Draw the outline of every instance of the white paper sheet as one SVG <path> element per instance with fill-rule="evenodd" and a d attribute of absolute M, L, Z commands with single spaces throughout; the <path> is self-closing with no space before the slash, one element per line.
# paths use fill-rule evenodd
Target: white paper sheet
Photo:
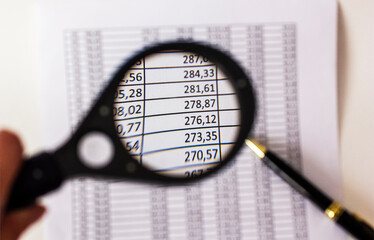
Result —
<path fill-rule="evenodd" d="M 336 66 L 336 2 L 323 0 L 304 1 L 294 0 L 272 1 L 214 1 L 210 0 L 181 2 L 169 0 L 157 1 L 141 0 L 137 1 L 90 1 L 63 3 L 43 3 L 39 5 L 40 21 L 42 69 L 45 91 L 45 136 L 46 148 L 55 149 L 67 139 L 86 112 L 98 92 L 116 68 L 125 58 L 145 45 L 157 41 L 181 38 L 189 38 L 210 42 L 232 52 L 252 77 L 260 108 L 254 134 L 270 148 L 287 159 L 330 195 L 339 200 L 341 196 L 340 174 L 337 143 Z M 70 180 L 57 192 L 47 198 L 49 209 L 46 226 L 46 239 L 317 239 L 344 239 L 342 231 L 318 210 L 290 188 L 258 161 L 248 149 L 243 149 L 235 164 L 216 177 L 190 187 L 166 187 L 135 183 L 122 183 L 89 179 Z"/>

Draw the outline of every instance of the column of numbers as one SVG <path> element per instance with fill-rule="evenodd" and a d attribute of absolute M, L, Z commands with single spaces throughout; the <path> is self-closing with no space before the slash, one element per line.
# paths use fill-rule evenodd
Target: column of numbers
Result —
<path fill-rule="evenodd" d="M 145 80 L 144 71 L 144 61 L 141 59 L 128 71 L 125 74 L 114 94 L 113 119 L 114 117 L 116 130 L 118 135 L 122 140 L 125 147 L 134 158 L 141 160 L 143 135 L 144 115 L 144 96 L 145 92 L 144 85 Z"/>
<path fill-rule="evenodd" d="M 187 166 L 197 166 L 219 161 L 218 144 L 219 146 L 217 103 L 217 82 L 216 67 L 205 58 L 196 54 L 179 52 L 163 52 L 154 57 L 146 58 L 147 65 L 144 71 L 147 77 L 146 88 L 146 122 L 144 136 L 144 161 L 151 165 L 158 161 L 157 159 L 163 160 L 164 166 L 158 165 L 157 170 L 168 170 L 174 168 L 183 168 Z M 186 177 L 202 173 L 203 169 L 192 168 L 185 171 Z"/>

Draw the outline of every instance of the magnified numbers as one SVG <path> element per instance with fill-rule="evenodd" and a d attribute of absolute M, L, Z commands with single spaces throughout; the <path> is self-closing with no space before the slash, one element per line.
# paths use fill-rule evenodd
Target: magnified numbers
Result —
<path fill-rule="evenodd" d="M 142 164 L 160 174 L 172 175 L 180 177 L 195 177 L 206 173 L 222 162 L 233 141 L 226 136 L 236 134 L 237 116 L 234 111 L 238 111 L 238 103 L 230 104 L 233 100 L 233 89 L 229 80 L 209 59 L 199 54 L 177 51 L 177 50 L 152 54 L 138 61 L 124 76 L 114 94 L 113 115 L 117 134 L 122 140 L 125 149 Z M 232 123 L 228 123 L 226 119 L 233 119 Z"/>
<path fill-rule="evenodd" d="M 142 105 L 140 104 L 121 104 L 123 105 L 118 105 L 114 107 L 113 108 L 113 115 L 114 119 L 119 119 L 128 117 L 132 116 L 135 117 L 143 114 L 142 107 Z"/>
<path fill-rule="evenodd" d="M 217 159 L 218 153 L 218 148 L 208 148 L 210 149 L 200 150 L 202 149 L 195 150 L 191 150 L 185 151 L 185 161 L 186 163 L 195 162 L 204 162 Z"/>
<path fill-rule="evenodd" d="M 117 134 L 122 140 L 125 149 L 133 156 L 138 159 L 141 153 L 142 140 L 144 117 L 144 72 L 142 68 L 143 64 L 142 60 L 138 60 L 132 69 L 128 71 L 120 82 L 118 87 L 114 93 L 114 102 L 112 112 Z"/>
<path fill-rule="evenodd" d="M 136 120 L 134 121 L 123 121 L 118 123 L 116 127 L 117 134 L 122 137 L 133 135 L 138 133 L 139 134 L 141 133 L 142 127 L 142 121 L 138 121 Z"/>
<path fill-rule="evenodd" d="M 192 126 L 190 127 L 199 126 L 212 125 L 217 124 L 217 114 L 213 113 L 209 113 L 207 114 L 200 114 L 188 115 L 184 117 L 185 121 L 185 126 Z"/>
<path fill-rule="evenodd" d="M 192 169 L 187 169 L 184 173 L 184 177 L 193 177 L 201 175 L 210 170 L 214 165 L 210 164 L 219 162 L 221 158 L 219 133 L 218 129 L 217 92 L 217 70 L 215 65 L 209 62 L 208 58 L 195 54 L 185 54 L 182 58 L 184 66 L 189 65 L 181 69 L 183 72 L 183 79 L 187 81 L 184 87 L 183 97 L 184 110 L 198 112 L 193 114 L 185 114 L 183 124 L 189 130 L 180 134 L 184 134 L 184 146 L 188 147 L 184 151 L 184 160 L 185 166 L 196 166 Z M 208 96 L 203 98 L 194 96 Z M 189 66 L 193 64 L 193 67 Z"/>
<path fill-rule="evenodd" d="M 220 113 L 219 98 L 219 80 L 217 66 L 204 57 L 197 54 L 184 54 L 182 58 L 184 66 L 189 65 L 181 69 L 181 73 L 183 70 L 183 78 L 186 82 L 184 86 L 183 96 L 184 110 L 188 112 L 192 111 L 192 114 L 185 114 L 183 123 L 187 130 L 183 133 L 184 137 L 184 144 L 187 148 L 184 150 L 185 158 L 185 166 L 196 166 L 192 169 L 184 171 L 185 177 L 193 177 L 201 175 L 208 171 L 222 160 L 221 144 L 222 144 L 219 128 L 220 128 L 219 117 Z M 201 96 L 207 96 L 202 98 Z"/>
<path fill-rule="evenodd" d="M 217 148 L 210 148 L 206 149 L 193 149 L 186 151 L 185 152 L 185 163 L 188 164 L 196 162 L 201 163 L 205 163 L 211 161 L 215 161 L 219 155 L 219 149 Z M 193 177 L 198 176 L 204 173 L 204 171 L 208 171 L 211 169 L 209 168 L 204 169 L 202 168 L 197 168 L 199 169 L 189 170 L 185 171 L 185 177 Z"/>
<path fill-rule="evenodd" d="M 143 88 L 125 88 L 123 87 L 118 89 L 115 91 L 115 95 L 114 97 L 120 101 L 130 100 L 134 100 L 143 98 Z"/>

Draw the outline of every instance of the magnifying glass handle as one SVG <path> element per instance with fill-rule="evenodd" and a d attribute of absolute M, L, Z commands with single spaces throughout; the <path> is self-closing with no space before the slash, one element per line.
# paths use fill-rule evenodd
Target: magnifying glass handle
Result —
<path fill-rule="evenodd" d="M 361 240 L 374 240 L 374 229 L 362 219 L 351 213 L 337 202 L 333 200 L 303 176 L 296 171 L 283 160 L 260 144 L 252 140 L 246 139 L 246 144 L 255 152 L 257 156 L 261 158 L 265 165 L 272 169 L 275 173 L 302 195 L 310 200 L 323 211 L 324 211 L 327 216 L 342 227 L 353 236 Z"/>
<path fill-rule="evenodd" d="M 43 153 L 24 161 L 18 176 L 15 181 L 11 190 L 10 195 L 6 209 L 7 212 L 25 207 L 35 202 L 38 197 L 43 195 L 53 190 L 58 188 L 61 184 L 63 180 L 61 172 L 55 160 L 53 155 L 48 153 Z"/>

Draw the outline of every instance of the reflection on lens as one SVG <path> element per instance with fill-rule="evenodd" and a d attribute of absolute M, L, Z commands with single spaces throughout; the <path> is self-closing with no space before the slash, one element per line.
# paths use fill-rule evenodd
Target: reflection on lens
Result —
<path fill-rule="evenodd" d="M 144 166 L 160 174 L 176 177 L 194 177 L 205 173 L 223 161 L 235 142 L 239 131 L 240 113 L 238 100 L 231 82 L 221 70 L 211 61 L 205 57 L 195 53 L 179 51 L 166 51 L 152 54 L 138 61 L 131 69 L 126 72 L 115 93 L 113 115 L 117 132 L 127 151 Z"/>

